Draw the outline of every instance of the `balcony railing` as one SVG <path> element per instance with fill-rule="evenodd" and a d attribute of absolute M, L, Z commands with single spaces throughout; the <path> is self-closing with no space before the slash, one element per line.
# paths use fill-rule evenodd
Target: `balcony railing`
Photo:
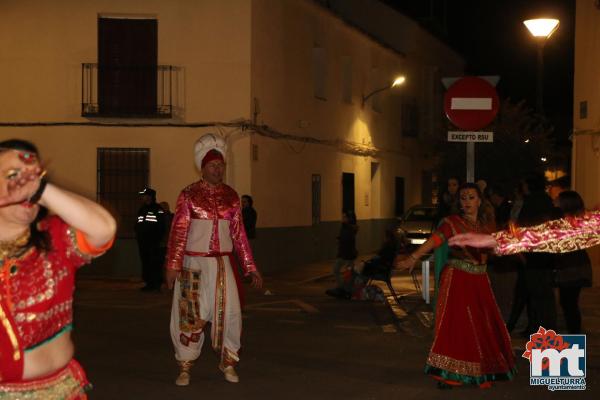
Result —
<path fill-rule="evenodd" d="M 107 66 L 94 63 L 82 63 L 82 116 L 87 117 L 145 118 L 171 118 L 177 115 L 177 105 L 179 80 L 182 68 L 169 65 L 137 66 Z"/>

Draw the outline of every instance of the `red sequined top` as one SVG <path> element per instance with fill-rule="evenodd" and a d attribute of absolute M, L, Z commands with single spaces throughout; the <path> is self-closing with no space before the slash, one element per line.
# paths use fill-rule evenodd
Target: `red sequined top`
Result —
<path fill-rule="evenodd" d="M 72 319 L 72 307 L 75 273 L 78 268 L 109 248 L 112 242 L 100 249 L 94 249 L 86 242 L 83 234 L 68 225 L 57 216 L 50 216 L 41 221 L 38 226 L 41 231 L 47 231 L 50 237 L 51 250 L 44 252 L 32 247 L 19 257 L 0 260 L 0 296 L 4 301 L 15 322 L 21 348 L 28 349 L 40 344 L 70 326 Z"/>
<path fill-rule="evenodd" d="M 201 180 L 190 185 L 183 190 L 178 198 L 170 234 L 165 268 L 173 270 L 182 270 L 183 256 L 213 256 L 230 253 L 234 247 L 245 275 L 257 270 L 245 231 L 243 223 L 239 197 L 235 190 L 224 184 L 213 186 Z"/>

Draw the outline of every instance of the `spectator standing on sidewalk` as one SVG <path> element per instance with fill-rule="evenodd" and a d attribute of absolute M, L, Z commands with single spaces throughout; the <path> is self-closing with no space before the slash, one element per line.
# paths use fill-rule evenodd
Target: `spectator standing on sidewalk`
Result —
<path fill-rule="evenodd" d="M 142 275 L 145 285 L 141 290 L 144 291 L 159 291 L 162 283 L 162 262 L 160 250 L 160 243 L 165 230 L 164 211 L 156 202 L 156 191 L 146 186 L 139 194 L 141 198 L 142 204 L 138 212 L 137 221 L 135 226 L 135 230 L 139 253 L 142 265 Z"/>
<path fill-rule="evenodd" d="M 351 294 L 347 287 L 344 278 L 344 272 L 349 269 L 352 270 L 354 265 L 354 261 L 357 257 L 358 253 L 356 246 L 356 235 L 358 231 L 356 216 L 353 211 L 344 211 L 342 214 L 342 223 L 339 234 L 337 238 L 338 242 L 338 247 L 336 259 L 333 268 L 333 272 L 336 282 L 336 288 L 326 290 L 326 294 L 334 297 L 349 298 Z"/>
<path fill-rule="evenodd" d="M 439 220 L 447 216 L 452 215 L 458 214 L 460 211 L 460 207 L 458 193 L 458 189 L 460 185 L 460 180 L 456 177 L 450 177 L 447 181 L 447 186 L 443 193 L 439 197 L 437 217 Z"/>
<path fill-rule="evenodd" d="M 169 203 L 165 201 L 158 203 L 164 212 L 164 224 L 165 228 L 159 245 L 160 251 L 160 258 L 161 266 L 165 264 L 167 248 L 173 217 L 175 215 L 171 212 Z M 161 267 L 161 276 L 163 271 Z M 163 280 L 164 282 L 164 275 Z"/>
<path fill-rule="evenodd" d="M 241 196 L 242 207 L 242 211 L 243 221 L 246 232 L 248 239 L 255 239 L 256 235 L 257 211 L 253 208 L 253 198 L 249 195 L 246 194 Z"/>

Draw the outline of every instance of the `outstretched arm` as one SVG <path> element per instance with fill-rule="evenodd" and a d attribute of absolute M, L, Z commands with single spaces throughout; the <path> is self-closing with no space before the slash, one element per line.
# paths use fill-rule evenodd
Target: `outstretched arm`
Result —
<path fill-rule="evenodd" d="M 394 261 L 394 266 L 401 269 L 408 269 L 410 274 L 417 263 L 423 255 L 430 252 L 440 245 L 439 240 L 435 236 L 431 236 L 427 241 L 420 246 L 412 253 L 407 257 L 402 259 L 398 255 Z"/>
<path fill-rule="evenodd" d="M 441 245 L 454 235 L 454 230 L 449 220 L 445 218 L 441 222 L 437 228 L 432 234 L 427 241 L 417 248 L 414 252 L 404 259 L 400 259 L 400 256 L 397 256 L 394 262 L 395 266 L 402 269 L 408 269 L 410 274 L 422 256 L 430 252 Z"/>
<path fill-rule="evenodd" d="M 591 212 L 579 217 L 565 218 L 548 222 L 528 228 L 514 228 L 498 232 L 491 235 L 482 235 L 472 234 L 458 235 L 450 239 L 449 245 L 480 247 L 493 247 L 496 253 L 500 255 L 508 255 L 523 252 L 540 252 L 563 253 L 588 248 L 600 244 L 600 212 Z"/>
<path fill-rule="evenodd" d="M 463 234 L 459 234 L 449 239 L 449 246 L 460 246 L 462 247 L 467 246 L 478 248 L 495 248 L 497 245 L 496 239 L 491 234 L 471 233 L 467 233 Z"/>

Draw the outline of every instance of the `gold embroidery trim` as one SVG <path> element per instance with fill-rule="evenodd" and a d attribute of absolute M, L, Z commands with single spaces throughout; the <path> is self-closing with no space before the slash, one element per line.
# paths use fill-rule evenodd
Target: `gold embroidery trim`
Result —
<path fill-rule="evenodd" d="M 482 376 L 481 363 L 471 362 L 456 359 L 432 352 L 429 353 L 427 363 L 433 367 L 445 370 L 457 374 L 471 376 Z"/>
<path fill-rule="evenodd" d="M 215 351 L 221 349 L 223 342 L 225 311 L 226 300 L 225 297 L 226 284 L 225 275 L 225 265 L 222 257 L 216 257 L 217 265 L 217 273 L 215 298 L 215 315 L 214 334 L 213 336 L 214 340 L 213 347 Z"/>
<path fill-rule="evenodd" d="M 487 269 L 487 264 L 475 264 L 459 259 L 448 259 L 447 264 L 455 268 L 471 274 L 485 274 Z"/>
<path fill-rule="evenodd" d="M 37 400 L 60 399 L 73 399 L 75 394 L 83 394 L 84 390 L 81 386 L 81 384 L 69 370 L 49 382 L 45 381 L 39 383 L 33 382 L 26 384 L 14 383 L 0 384 L 0 400 Z"/>
<path fill-rule="evenodd" d="M 89 254 L 82 252 L 77 242 L 77 232 L 74 228 L 69 226 L 68 228 L 67 226 L 67 234 L 68 242 L 72 250 L 81 258 L 88 261 L 89 263 L 93 257 Z"/>

